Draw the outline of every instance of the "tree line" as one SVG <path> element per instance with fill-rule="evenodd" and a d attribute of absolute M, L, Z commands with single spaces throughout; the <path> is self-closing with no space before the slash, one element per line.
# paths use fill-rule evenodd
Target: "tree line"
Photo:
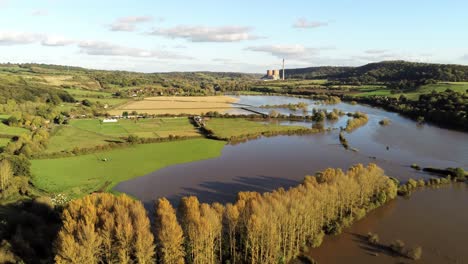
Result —
<path fill-rule="evenodd" d="M 194 196 L 182 198 L 177 209 L 173 208 L 167 199 L 163 198 L 158 199 L 155 204 L 154 223 L 152 227 L 142 204 L 125 195 L 95 194 L 70 202 L 62 214 L 63 223 L 55 245 L 55 259 L 57 263 L 168 263 L 172 264 L 191 263 L 197 264 L 216 263 L 285 263 L 298 256 L 305 248 L 319 246 L 325 233 L 339 233 L 343 227 L 364 216 L 366 212 L 394 198 L 397 194 L 397 184 L 386 176 L 381 168 L 374 164 L 366 166 L 358 164 L 345 172 L 339 169 L 328 169 L 314 176 L 306 176 L 302 184 L 287 190 L 281 188 L 274 191 L 261 194 L 256 192 L 240 192 L 236 202 L 224 205 L 217 203 L 210 204 L 202 203 Z"/>
<path fill-rule="evenodd" d="M 381 107 L 387 110 L 399 113 L 417 120 L 421 123 L 427 121 L 434 123 L 441 126 L 467 131 L 468 131 L 468 107 L 468 97 L 467 93 L 462 93 L 447 89 L 446 91 L 440 92 L 434 92 L 420 95 L 417 101 L 408 100 L 404 95 L 397 98 L 383 96 L 357 97 L 348 98 L 362 103 L 366 103 L 375 106 Z"/>

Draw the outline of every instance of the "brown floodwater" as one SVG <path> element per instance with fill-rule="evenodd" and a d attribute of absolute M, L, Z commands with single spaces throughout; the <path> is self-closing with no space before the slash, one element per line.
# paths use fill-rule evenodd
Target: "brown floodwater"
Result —
<path fill-rule="evenodd" d="M 312 175 L 316 172 L 330 167 L 347 168 L 354 164 L 374 162 L 383 168 L 388 175 L 404 181 L 410 178 L 425 178 L 434 176 L 409 168 L 414 162 L 422 167 L 461 167 L 468 170 L 468 133 L 449 130 L 427 124 L 420 126 L 410 119 L 384 110 L 363 105 L 354 105 L 343 103 L 335 105 L 317 105 L 311 100 L 277 96 L 240 96 L 239 103 L 255 106 L 305 102 L 309 103 L 309 112 L 314 108 L 323 108 L 329 110 L 337 108 L 347 112 L 361 111 L 368 114 L 369 122 L 364 126 L 351 133 L 347 133 L 346 137 L 351 147 L 360 150 L 357 152 L 346 150 L 340 145 L 338 138 L 339 129 L 314 135 L 265 137 L 234 145 L 226 145 L 218 158 L 171 166 L 119 184 L 114 189 L 129 194 L 143 201 L 150 211 L 155 198 L 167 197 L 176 207 L 181 196 L 195 195 L 203 202 L 234 202 L 238 191 L 251 191 L 266 192 L 281 187 L 289 187 L 299 184 L 305 175 Z M 468 250 L 464 249 L 468 240 L 468 191 L 466 185 L 456 187 L 445 187 L 435 190 L 430 189 L 417 192 L 408 200 L 401 198 L 373 212 L 363 220 L 355 224 L 349 232 L 339 237 L 327 238 L 321 248 L 310 253 L 321 263 L 398 263 L 406 260 L 393 258 L 382 253 L 375 257 L 366 252 L 353 233 L 364 234 L 370 231 L 378 233 L 383 241 L 401 239 L 409 245 L 422 245 L 424 258 L 420 263 L 468 263 Z M 338 128 L 347 124 L 344 116 L 340 121 L 325 126 Z M 306 122 L 281 122 L 285 125 L 301 125 L 309 127 L 313 124 Z M 392 120 L 390 126 L 381 126 L 377 123 L 384 118 Z M 283 109 L 275 109 L 280 112 L 286 114 L 294 112 Z M 266 109 L 254 108 L 262 111 Z"/>
<path fill-rule="evenodd" d="M 467 208 L 468 202 L 468 184 L 456 184 L 440 187 L 435 189 L 427 188 L 414 192 L 410 198 L 404 198 L 400 197 L 386 205 L 371 212 L 363 219 L 357 222 L 341 235 L 325 237 L 323 244 L 319 248 L 311 250 L 308 254 L 321 264 L 356 263 L 362 264 L 373 263 L 412 263 L 413 261 L 400 257 L 393 256 L 389 252 L 379 251 L 367 243 L 360 237 L 370 232 L 378 234 L 380 239 L 380 243 L 388 244 L 398 239 L 403 240 L 408 247 L 422 246 L 422 258 L 416 263 L 437 264 L 461 264 L 468 263 L 468 252 L 467 248 L 468 236 L 468 212 Z M 374 255 L 377 251 L 378 256 Z"/>

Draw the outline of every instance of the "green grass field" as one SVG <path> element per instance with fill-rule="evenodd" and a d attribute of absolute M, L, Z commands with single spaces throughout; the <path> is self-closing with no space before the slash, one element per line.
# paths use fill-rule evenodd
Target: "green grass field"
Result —
<path fill-rule="evenodd" d="M 401 95 L 405 95 L 409 99 L 413 100 L 417 100 L 421 94 L 425 94 L 430 93 L 433 91 L 440 92 L 450 89 L 459 92 L 466 93 L 468 89 L 468 82 L 442 82 L 444 83 L 431 84 L 422 86 L 414 91 L 404 93 L 400 93 L 392 94 L 388 88 L 381 86 L 362 86 L 351 88 L 355 91 L 358 91 L 358 93 L 352 95 L 359 96 L 374 96 L 372 95 L 381 96 L 385 96 L 398 97 Z"/>
<path fill-rule="evenodd" d="M 17 127 L 11 127 L 1 122 L 0 123 L 0 134 L 5 135 L 18 136 L 24 134 L 28 134 L 31 132 L 28 130 L 23 128 Z"/>
<path fill-rule="evenodd" d="M 217 137 L 224 139 L 230 139 L 231 137 L 235 137 L 255 134 L 259 134 L 265 132 L 276 132 L 296 130 L 303 130 L 305 127 L 297 126 L 286 126 L 275 124 L 265 124 L 258 122 L 237 118 L 233 119 L 225 118 L 214 118 L 206 121 L 206 128 L 212 130 Z"/>
<path fill-rule="evenodd" d="M 94 119 L 72 120 L 70 125 L 79 129 L 104 135 L 114 137 L 125 137 L 129 135 L 136 135 L 140 137 L 151 138 L 168 137 L 169 135 L 190 136 L 194 136 L 198 135 L 197 131 L 187 118 L 181 117 L 183 118 L 168 118 L 146 119 L 141 119 L 137 121 L 129 119 L 121 119 L 116 123 L 101 123 L 100 120 Z"/>
<path fill-rule="evenodd" d="M 79 89 L 65 89 L 65 91 L 66 91 L 73 96 L 80 97 L 95 97 L 108 98 L 112 98 L 112 93 L 103 92 L 99 91 L 95 91 Z"/>
<path fill-rule="evenodd" d="M 80 156 L 56 159 L 34 160 L 32 162 L 33 183 L 40 189 L 53 193 L 64 193 L 72 197 L 78 197 L 103 188 L 107 191 L 111 190 L 117 183 L 147 174 L 151 172 L 171 165 L 218 157 L 226 142 L 204 139 L 192 139 L 188 140 L 161 143 L 136 145 L 125 149 L 118 149 L 100 153 Z M 109 161 L 102 161 L 106 159 Z"/>
<path fill-rule="evenodd" d="M 12 127 L 7 125 L 2 122 L 6 120 L 10 117 L 10 115 L 0 114 L 0 134 L 4 135 L 17 136 L 30 133 L 30 131 L 26 129 L 18 127 Z"/>
<path fill-rule="evenodd" d="M 354 95 L 359 96 L 392 96 L 392 95 L 389 88 L 388 90 L 385 86 L 373 86 L 369 85 L 365 86 L 361 86 L 352 88 L 353 90 L 358 91 L 358 93 Z"/>
<path fill-rule="evenodd" d="M 468 82 L 458 82 L 456 83 L 452 82 L 450 83 L 439 83 L 435 84 L 425 85 L 419 88 L 415 91 L 410 93 L 405 93 L 405 95 L 409 98 L 414 100 L 418 99 L 419 95 L 424 94 L 431 93 L 432 91 L 441 92 L 450 89 L 454 91 L 465 93 L 467 93 L 468 89 Z"/>
<path fill-rule="evenodd" d="M 105 145 L 112 141 L 123 141 L 117 138 L 113 138 L 96 133 L 91 132 L 77 128 L 69 125 L 65 125 L 58 128 L 50 139 L 45 152 L 50 153 L 71 150 L 76 147 L 83 148 L 89 148 L 100 145 Z"/>
<path fill-rule="evenodd" d="M 6 138 L 0 138 L 0 148 L 5 147 L 11 140 L 12 139 Z"/>
<path fill-rule="evenodd" d="M 100 145 L 104 145 L 111 142 L 122 141 L 121 137 L 126 137 L 130 135 L 135 135 L 144 138 L 166 138 L 170 135 L 179 136 L 198 136 L 200 135 L 187 118 L 160 118 L 156 119 L 142 119 L 135 121 L 128 119 L 122 119 L 115 123 L 102 123 L 97 119 L 81 119 L 71 120 L 69 125 L 64 125 L 58 128 L 49 141 L 46 153 L 69 151 L 76 147 L 83 148 L 88 148 Z"/>

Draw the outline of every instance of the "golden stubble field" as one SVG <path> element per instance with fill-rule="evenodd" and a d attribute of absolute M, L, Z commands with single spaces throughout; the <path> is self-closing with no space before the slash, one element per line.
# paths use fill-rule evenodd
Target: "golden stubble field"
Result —
<path fill-rule="evenodd" d="M 238 99 L 227 96 L 204 96 L 182 97 L 162 96 L 160 97 L 150 97 L 143 100 L 130 102 L 108 112 L 112 115 L 121 115 L 123 111 L 137 111 L 138 113 L 159 114 L 199 114 L 211 111 L 225 112 L 233 107 L 232 104 L 238 101 Z"/>

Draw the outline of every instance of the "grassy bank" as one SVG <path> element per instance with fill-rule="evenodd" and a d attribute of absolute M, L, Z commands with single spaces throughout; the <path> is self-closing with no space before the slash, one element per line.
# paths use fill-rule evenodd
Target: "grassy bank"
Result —
<path fill-rule="evenodd" d="M 194 139 L 190 140 L 152 144 L 136 145 L 132 147 L 123 149 L 118 149 L 102 153 L 57 159 L 35 160 L 32 161 L 33 182 L 35 186 L 46 191 L 54 193 L 64 193 L 72 197 L 78 197 L 101 189 L 107 191 L 111 189 L 118 183 L 130 179 L 134 178 L 171 165 L 212 158 L 219 156 L 224 146 L 225 142 L 203 139 Z"/>
<path fill-rule="evenodd" d="M 206 128 L 212 131 L 215 137 L 222 139 L 227 139 L 236 138 L 249 135 L 253 135 L 257 134 L 260 135 L 267 132 L 278 133 L 276 132 L 300 131 L 304 130 L 305 128 L 301 126 L 288 126 L 276 124 L 263 123 L 239 118 L 235 118 L 231 119 L 227 118 L 212 118 L 206 122 Z"/>

